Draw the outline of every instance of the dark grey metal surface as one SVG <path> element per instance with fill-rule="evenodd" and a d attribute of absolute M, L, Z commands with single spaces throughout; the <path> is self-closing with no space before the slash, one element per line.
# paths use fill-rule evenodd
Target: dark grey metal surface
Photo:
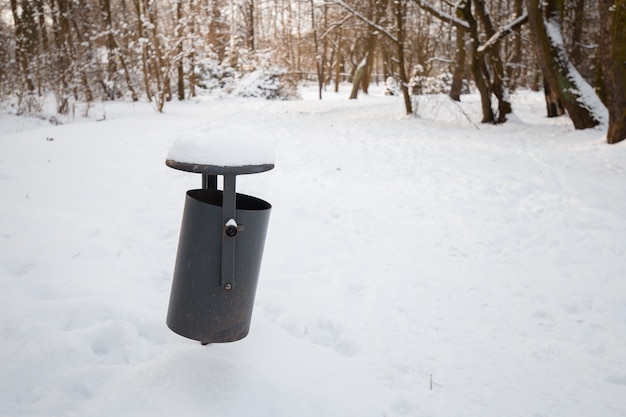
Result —
<path fill-rule="evenodd" d="M 222 285 L 225 290 L 232 290 L 234 284 L 234 280 L 236 256 L 235 248 L 238 231 L 236 227 L 229 227 L 228 223 L 233 222 L 237 224 L 236 215 L 236 176 L 233 174 L 224 176 L 222 216 L 222 220 L 224 227 L 224 231 L 222 234 L 222 250 L 221 269 Z"/>
<path fill-rule="evenodd" d="M 166 159 L 166 165 L 172 168 L 189 172 L 199 173 L 207 175 L 223 175 L 232 174 L 237 175 L 258 173 L 268 171 L 274 168 L 274 164 L 243 165 L 241 166 L 224 166 L 176 161 L 171 159 Z"/>
<path fill-rule="evenodd" d="M 206 343 L 233 342 L 248 335 L 271 208 L 268 202 L 248 195 L 236 194 L 233 202 L 224 201 L 225 192 L 214 189 L 199 189 L 187 191 L 167 318 L 167 324 L 170 329 L 183 336 Z M 231 248 L 223 243 L 225 232 L 225 212 L 232 209 L 238 225 L 244 226 L 232 237 L 225 237 L 233 243 Z M 225 265 L 232 272 L 224 275 L 224 251 L 232 250 L 232 265 Z M 231 180 L 225 178 L 225 188 L 231 188 L 234 194 L 234 174 Z"/>
<path fill-rule="evenodd" d="M 205 189 L 217 189 L 217 175 L 203 174 L 202 175 L 202 188 Z"/>

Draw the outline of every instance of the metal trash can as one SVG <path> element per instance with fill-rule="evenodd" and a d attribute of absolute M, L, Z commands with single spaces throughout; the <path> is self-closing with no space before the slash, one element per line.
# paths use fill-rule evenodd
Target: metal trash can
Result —
<path fill-rule="evenodd" d="M 235 187 L 237 175 L 267 171 L 274 167 L 273 160 L 255 159 L 236 166 L 200 163 L 192 157 L 182 156 L 170 153 L 165 163 L 172 168 L 202 174 L 202 188 L 187 191 L 186 196 L 166 323 L 171 330 L 178 334 L 205 344 L 237 341 L 248 336 L 271 208 L 269 203 L 261 199 L 236 192 Z M 223 176 L 223 190 L 217 190 L 217 175 Z"/>

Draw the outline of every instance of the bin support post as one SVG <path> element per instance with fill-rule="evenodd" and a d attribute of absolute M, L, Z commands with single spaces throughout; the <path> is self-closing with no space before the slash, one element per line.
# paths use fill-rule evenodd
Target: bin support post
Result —
<path fill-rule="evenodd" d="M 235 246 L 236 228 L 234 234 L 227 233 L 227 225 L 231 220 L 236 222 L 235 218 L 236 210 L 236 175 L 232 174 L 225 174 L 224 179 L 222 213 L 224 229 L 222 235 L 221 279 L 221 285 L 224 290 L 232 290 L 234 285 L 235 265 Z"/>
<path fill-rule="evenodd" d="M 202 174 L 202 188 L 205 189 L 217 189 L 217 175 Z"/>

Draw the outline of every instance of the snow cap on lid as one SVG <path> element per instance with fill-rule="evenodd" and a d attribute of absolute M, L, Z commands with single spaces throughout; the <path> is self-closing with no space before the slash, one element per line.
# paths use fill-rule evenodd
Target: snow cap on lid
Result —
<path fill-rule="evenodd" d="M 172 146 L 167 156 L 168 160 L 189 164 L 231 167 L 259 165 L 274 165 L 274 152 L 272 147 L 261 138 L 230 131 L 212 129 L 207 127 L 203 127 L 181 133 Z"/>

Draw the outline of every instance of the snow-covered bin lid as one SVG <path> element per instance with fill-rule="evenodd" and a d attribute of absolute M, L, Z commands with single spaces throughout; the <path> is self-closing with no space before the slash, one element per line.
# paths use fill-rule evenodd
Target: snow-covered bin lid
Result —
<path fill-rule="evenodd" d="M 241 174 L 249 174 L 267 171 L 274 168 L 274 152 L 271 146 L 262 140 L 254 137 L 244 137 L 224 132 L 217 133 L 204 130 L 184 133 L 175 140 L 167 156 L 166 164 L 170 167 L 180 170 L 210 175 Z"/>

